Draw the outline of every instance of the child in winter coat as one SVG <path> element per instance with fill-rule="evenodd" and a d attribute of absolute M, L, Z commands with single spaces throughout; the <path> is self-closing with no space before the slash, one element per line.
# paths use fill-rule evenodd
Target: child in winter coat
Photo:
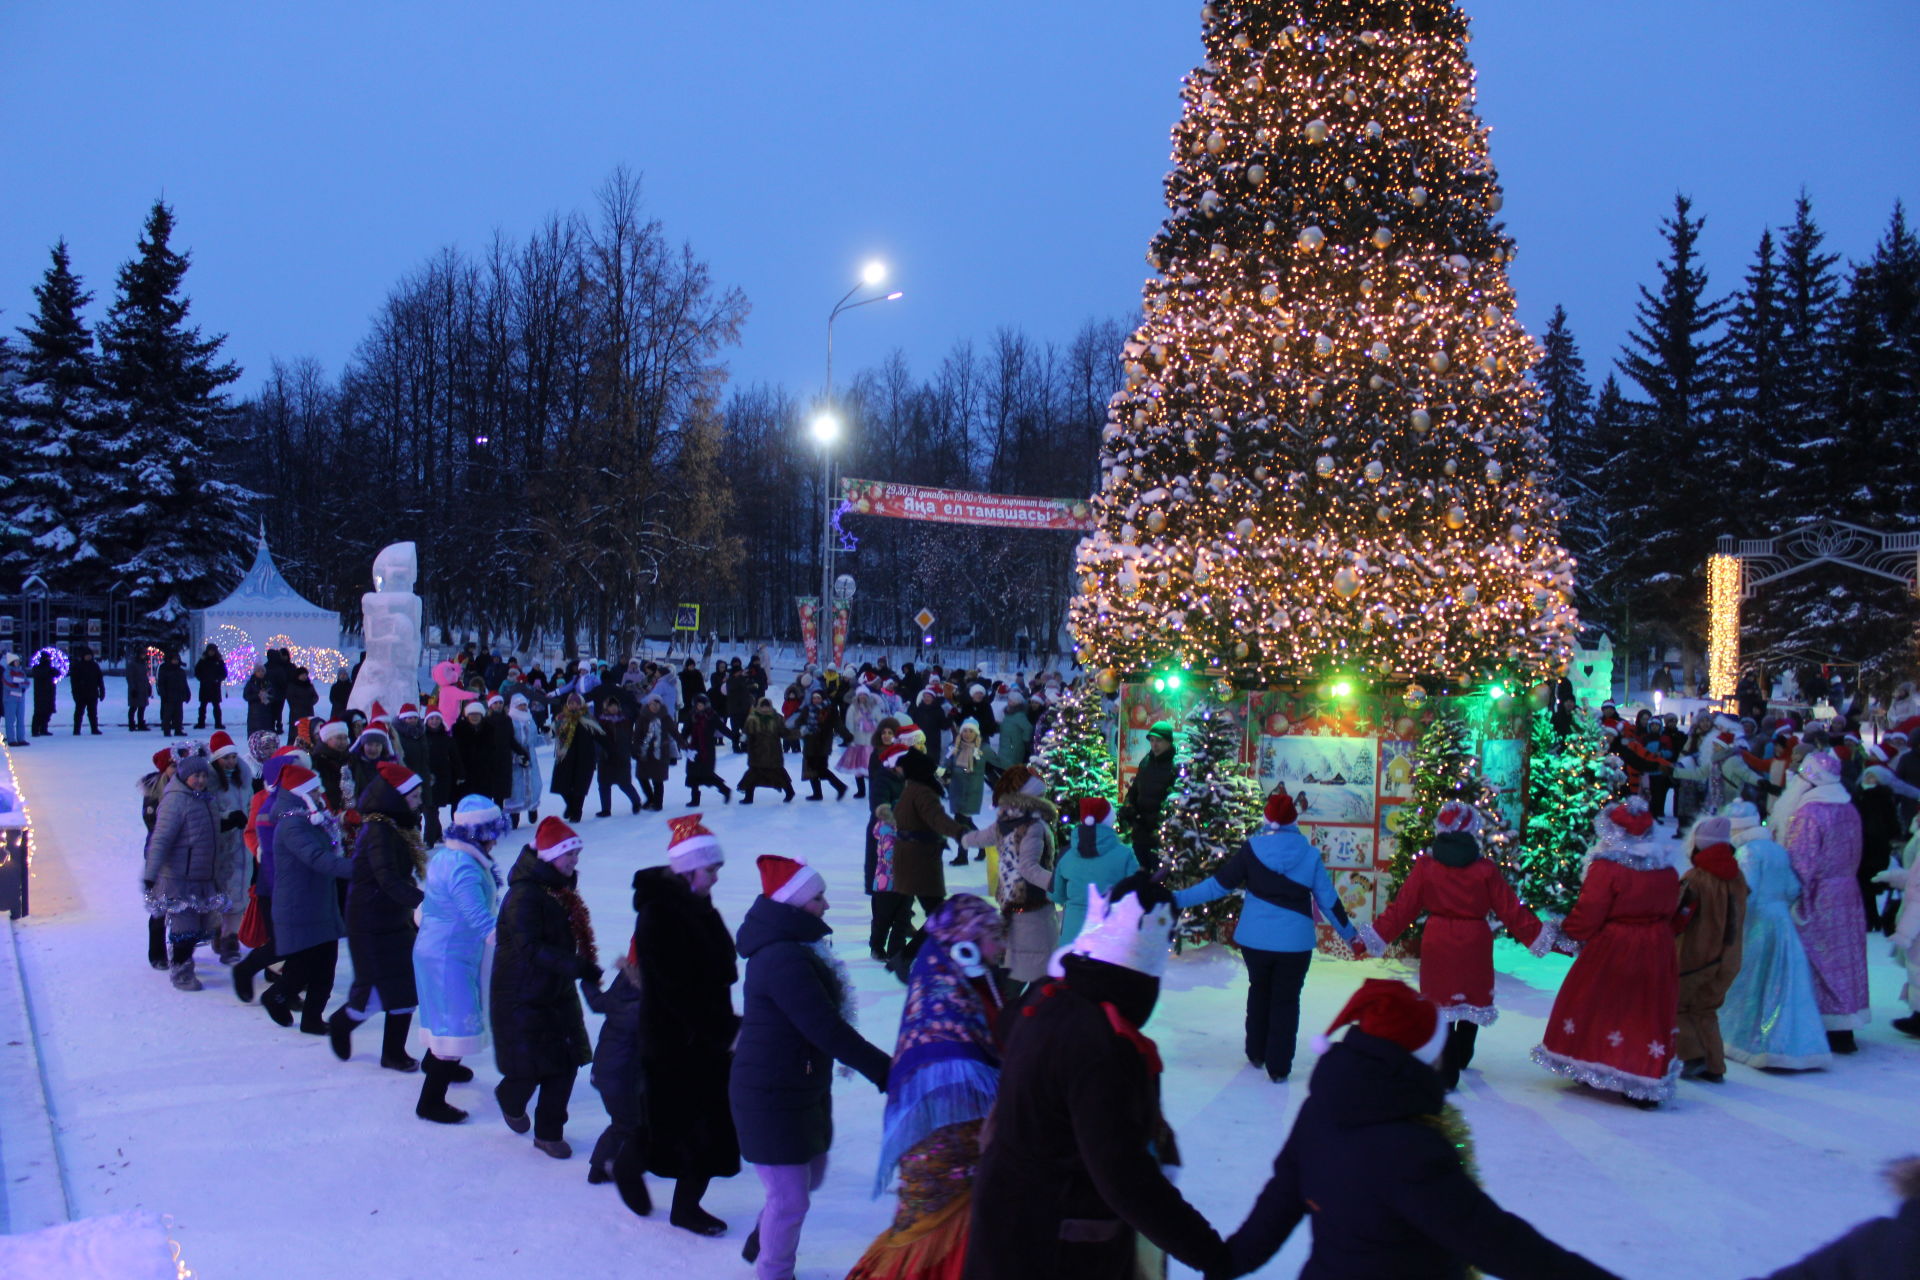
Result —
<path fill-rule="evenodd" d="M 1273 1082 L 1285 1080 L 1290 1072 L 1296 1045 L 1300 994 L 1317 939 L 1312 910 L 1315 905 L 1349 944 L 1358 936 L 1337 896 L 1319 851 L 1298 831 L 1296 805 L 1284 790 L 1268 798 L 1264 813 L 1271 829 L 1251 836 L 1211 877 L 1172 895 L 1181 910 L 1213 901 L 1231 892 L 1244 891 L 1246 901 L 1234 936 L 1248 965 L 1249 981 L 1245 1029 L 1245 1051 L 1250 1064 L 1264 1069 Z"/>
<path fill-rule="evenodd" d="M 1056 870 L 1054 896 L 1062 903 L 1061 938 L 1077 938 L 1086 920 L 1089 889 L 1097 889 L 1104 899 L 1114 884 L 1139 867 L 1132 850 L 1118 835 L 1114 825 L 1116 814 L 1111 802 L 1100 798 L 1082 798 L 1077 802 L 1078 826 L 1074 851 L 1060 856 Z"/>
<path fill-rule="evenodd" d="M 1479 812 L 1470 804 L 1449 800 L 1436 816 L 1436 836 L 1426 856 L 1415 860 L 1409 876 L 1386 909 L 1358 930 L 1369 951 L 1376 956 L 1424 915 L 1427 921 L 1420 947 L 1420 991 L 1451 1025 L 1438 1071 L 1449 1092 L 1457 1086 L 1460 1073 L 1471 1063 L 1479 1027 L 1492 1025 L 1499 1015 L 1494 1003 L 1493 933 L 1485 926 L 1489 915 L 1497 916 L 1513 936 L 1536 955 L 1544 955 L 1559 934 L 1519 901 L 1497 867 L 1482 855 L 1474 834 L 1479 824 Z"/>
<path fill-rule="evenodd" d="M 1682 1064 L 1682 1077 L 1716 1084 L 1724 1081 L 1725 1056 L 1717 1014 L 1741 968 L 1749 890 L 1731 846 L 1731 821 L 1724 815 L 1700 820 L 1689 833 L 1693 864 L 1681 879 L 1683 927 L 1677 942 L 1679 970 L 1678 1051 Z"/>

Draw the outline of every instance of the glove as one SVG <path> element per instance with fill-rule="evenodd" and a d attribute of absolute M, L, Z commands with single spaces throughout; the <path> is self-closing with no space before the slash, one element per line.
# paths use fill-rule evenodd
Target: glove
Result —
<path fill-rule="evenodd" d="M 221 829 L 225 831 L 241 830 L 246 826 L 247 820 L 246 813 L 236 811 L 229 814 L 227 818 L 223 821 Z"/>
<path fill-rule="evenodd" d="M 597 989 L 600 985 L 603 975 L 603 971 L 598 964 L 591 961 L 583 961 L 579 979 L 583 984 Z"/>

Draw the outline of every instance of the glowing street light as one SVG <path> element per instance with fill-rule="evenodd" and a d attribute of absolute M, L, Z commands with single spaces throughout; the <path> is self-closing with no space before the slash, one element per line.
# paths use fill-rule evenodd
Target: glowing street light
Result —
<path fill-rule="evenodd" d="M 887 267 L 882 261 L 874 260 L 867 263 L 862 270 L 862 281 L 869 286 L 876 286 L 883 282 L 887 274 Z"/>
<path fill-rule="evenodd" d="M 838 416 L 829 411 L 822 411 L 815 416 L 810 425 L 810 431 L 815 441 L 824 447 L 833 444 L 840 436 L 842 427 Z"/>

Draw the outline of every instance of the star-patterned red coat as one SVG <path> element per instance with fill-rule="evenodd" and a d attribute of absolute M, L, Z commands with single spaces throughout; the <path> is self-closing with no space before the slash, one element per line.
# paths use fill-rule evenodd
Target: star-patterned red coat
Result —
<path fill-rule="evenodd" d="M 1665 1101 L 1671 1097 L 1680 1065 L 1674 1051 L 1677 1022 L 1678 979 L 1673 922 L 1680 895 L 1678 874 L 1666 853 L 1636 843 L 1625 848 L 1596 850 L 1575 906 L 1559 926 L 1563 934 L 1583 947 L 1559 990 L 1542 1044 L 1532 1052 L 1535 1062 L 1594 1087 L 1642 1100 Z"/>

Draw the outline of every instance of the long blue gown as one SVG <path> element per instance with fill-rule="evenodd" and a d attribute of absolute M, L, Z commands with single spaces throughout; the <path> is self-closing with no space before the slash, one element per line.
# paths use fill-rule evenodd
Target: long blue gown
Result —
<path fill-rule="evenodd" d="M 1797 1070 L 1829 1067 L 1831 1056 L 1814 990 L 1812 969 L 1790 912 L 1802 889 L 1785 848 L 1763 835 L 1744 844 L 1738 855 L 1749 890 L 1743 963 L 1719 1015 L 1727 1057 L 1750 1067 Z"/>

